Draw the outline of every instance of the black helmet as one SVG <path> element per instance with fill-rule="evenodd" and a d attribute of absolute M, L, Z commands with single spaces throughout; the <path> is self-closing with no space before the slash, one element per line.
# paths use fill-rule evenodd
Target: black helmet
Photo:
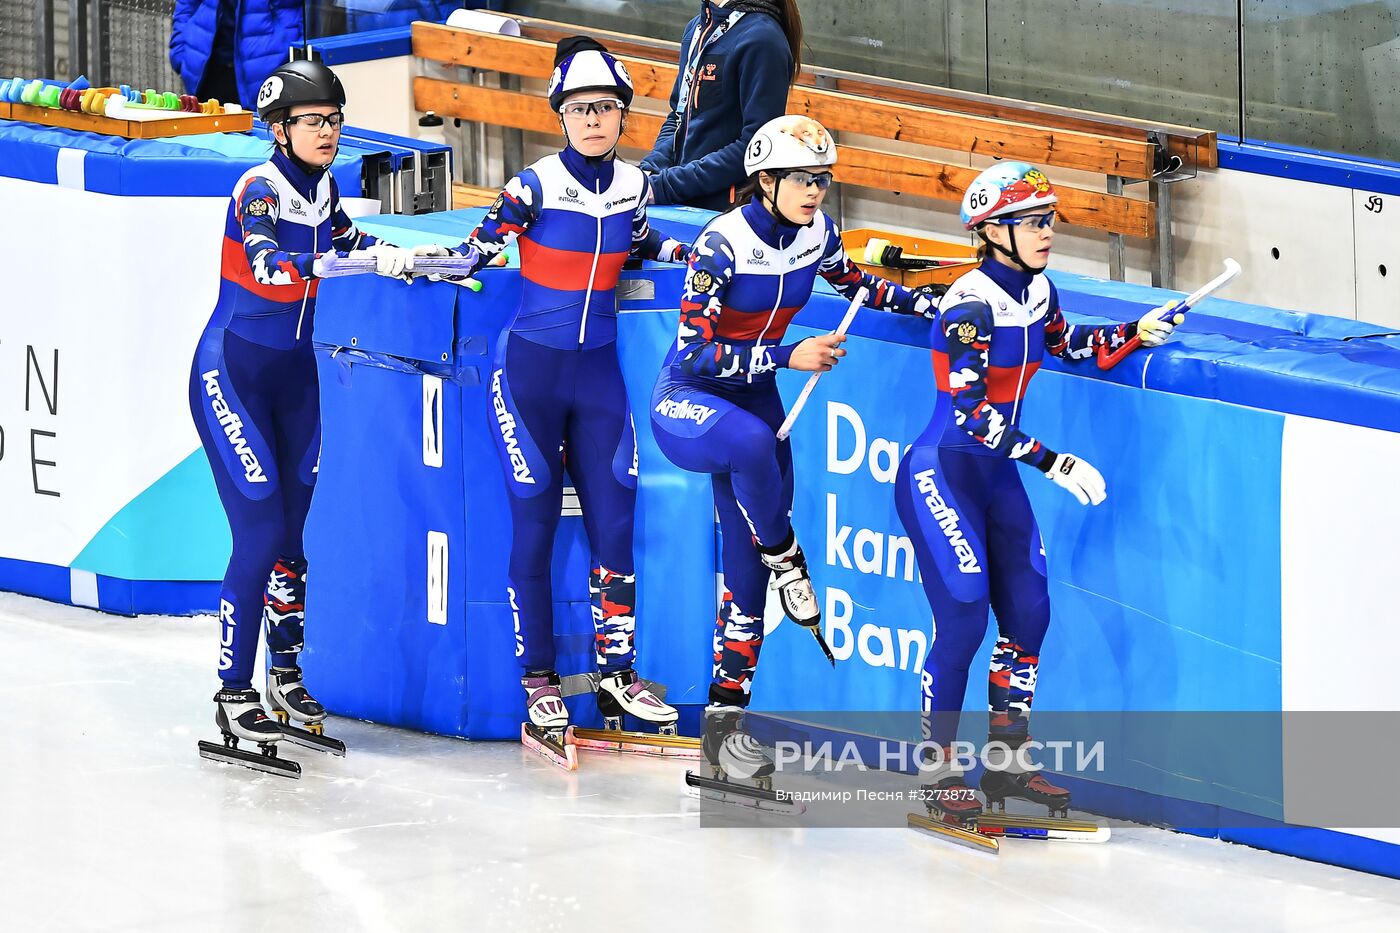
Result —
<path fill-rule="evenodd" d="M 342 108 L 346 101 L 345 91 L 339 79 L 330 68 L 318 61 L 297 60 L 281 65 L 262 84 L 257 97 L 257 110 L 259 118 L 265 120 L 269 114 L 298 105 L 313 104 L 330 104 Z"/>

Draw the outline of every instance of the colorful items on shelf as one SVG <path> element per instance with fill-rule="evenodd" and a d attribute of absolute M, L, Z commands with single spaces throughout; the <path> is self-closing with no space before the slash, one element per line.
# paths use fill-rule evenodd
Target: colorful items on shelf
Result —
<path fill-rule="evenodd" d="M 121 119 L 133 116 L 129 111 L 160 111 L 212 115 L 241 112 L 241 107 L 235 104 L 222 104 L 216 99 L 201 101 L 193 95 L 178 95 L 172 92 L 158 92 L 150 88 L 143 93 L 127 86 L 94 88 L 85 76 L 81 76 L 65 87 L 37 79 L 27 80 L 18 77 L 0 81 L 0 101 L 107 116 Z"/>

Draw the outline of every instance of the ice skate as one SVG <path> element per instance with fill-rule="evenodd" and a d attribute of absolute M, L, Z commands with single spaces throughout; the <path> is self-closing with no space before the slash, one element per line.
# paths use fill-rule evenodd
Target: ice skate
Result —
<path fill-rule="evenodd" d="M 577 755 L 574 746 L 565 743 L 565 733 L 568 727 L 568 712 L 563 700 L 559 675 L 553 671 L 526 672 L 520 681 L 526 692 L 528 720 L 521 724 L 521 743 L 564 771 L 577 770 Z"/>
<path fill-rule="evenodd" d="M 982 776 L 979 787 L 988 801 L 987 811 L 978 818 L 978 828 L 985 832 L 998 832 L 1009 837 L 1057 839 L 1080 842 L 1100 842 L 1109 839 L 1110 830 L 1093 822 L 1067 819 L 1071 796 L 1068 790 L 1049 781 L 1044 772 L 1023 770 L 1011 756 L 1004 762 L 989 756 L 988 765 Z M 1029 816 L 1006 812 L 1007 799 L 1021 799 L 1047 808 L 1048 816 Z M 1008 743 L 1015 750 L 1021 743 L 1013 741 Z M 999 742 L 1007 742 L 1005 738 L 994 738 Z"/>
<path fill-rule="evenodd" d="M 284 737 L 289 741 L 304 747 L 343 757 L 347 751 L 343 741 L 324 735 L 323 724 L 326 714 L 324 707 L 311 696 L 302 681 L 302 673 L 299 668 L 285 668 L 271 667 L 268 672 L 267 699 Z"/>
<path fill-rule="evenodd" d="M 601 730 L 569 726 L 565 736 L 565 744 L 588 749 L 669 757 L 700 758 L 701 744 L 698 738 L 677 735 L 676 726 L 678 711 L 663 702 L 655 693 L 651 684 L 641 678 L 631 669 L 602 675 L 597 692 L 597 701 L 604 718 L 605 728 Z M 658 732 L 628 731 L 623 728 L 628 713 L 645 724 L 655 725 Z"/>
<path fill-rule="evenodd" d="M 774 575 L 770 588 L 777 590 L 784 613 L 795 622 L 811 631 L 828 661 L 834 666 L 835 659 L 821 631 L 821 610 L 807 566 L 805 556 L 793 533 L 790 532 L 786 543 L 773 550 L 758 546 L 757 550 L 761 561 Z"/>
<path fill-rule="evenodd" d="M 984 810 L 974 790 L 968 786 L 961 771 L 942 765 L 932 770 L 930 783 L 923 785 L 918 793 L 927 811 L 927 816 L 913 812 L 907 815 L 907 825 L 959 844 L 994 853 L 1000 849 L 997 839 L 980 831 L 977 820 Z"/>
<path fill-rule="evenodd" d="M 198 744 L 201 757 L 286 777 L 299 778 L 302 770 L 297 762 L 279 757 L 275 746 L 284 736 L 277 723 L 266 715 L 256 691 L 250 688 L 237 690 L 223 688 L 215 694 L 215 721 L 223 736 L 222 744 L 201 740 Z M 254 752 L 239 747 L 240 740 L 256 743 L 260 751 Z"/>
<path fill-rule="evenodd" d="M 805 810 L 805 806 L 785 798 L 773 788 L 774 764 L 763 747 L 743 727 L 744 710 L 737 707 L 713 706 L 706 709 L 702 745 L 703 755 L 710 773 L 709 777 L 690 771 L 686 771 L 685 782 L 693 796 L 734 805 L 797 815 Z"/>

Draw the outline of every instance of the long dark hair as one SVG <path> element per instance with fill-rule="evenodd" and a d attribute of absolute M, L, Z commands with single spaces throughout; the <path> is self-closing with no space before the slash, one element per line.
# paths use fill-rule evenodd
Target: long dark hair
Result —
<path fill-rule="evenodd" d="M 804 36 L 801 16 L 796 0 L 736 0 L 730 6 L 735 9 L 746 11 L 764 12 L 774 16 L 779 22 L 787 40 L 793 62 L 792 78 L 795 79 L 802 69 L 801 53 Z"/>
<path fill-rule="evenodd" d="M 800 73 L 802 65 L 801 54 L 804 34 L 802 21 L 796 0 L 777 0 L 782 10 L 781 20 L 784 32 L 787 38 L 793 61 L 793 75 L 794 79 Z"/>

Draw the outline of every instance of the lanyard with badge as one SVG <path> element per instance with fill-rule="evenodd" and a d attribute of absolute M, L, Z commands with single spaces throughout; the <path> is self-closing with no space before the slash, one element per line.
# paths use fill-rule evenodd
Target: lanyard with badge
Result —
<path fill-rule="evenodd" d="M 743 11 L 733 11 L 718 28 L 702 38 L 702 30 L 698 28 L 692 38 L 686 57 L 686 66 L 683 73 L 675 111 L 679 126 L 686 121 L 686 113 L 698 68 L 699 60 L 704 54 L 707 48 L 717 41 L 736 23 L 747 14 Z M 677 156 L 680 150 L 678 144 L 676 148 Z"/>

